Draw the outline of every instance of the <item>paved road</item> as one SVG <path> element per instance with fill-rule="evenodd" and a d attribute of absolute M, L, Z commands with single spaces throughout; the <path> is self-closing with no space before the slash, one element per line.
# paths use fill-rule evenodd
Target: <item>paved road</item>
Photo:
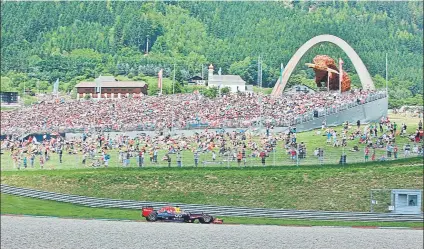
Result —
<path fill-rule="evenodd" d="M 259 248 L 263 249 L 272 248 L 352 248 L 356 249 L 363 248 L 406 248 L 410 249 L 417 248 L 423 249 L 423 230 L 338 228 L 320 227 L 297 227 L 234 225 L 216 225 L 165 223 L 151 223 L 116 221 L 86 220 L 79 220 L 51 218 L 1 216 L 1 248 L 7 249 L 16 248 L 105 248 L 203 248 Z"/>

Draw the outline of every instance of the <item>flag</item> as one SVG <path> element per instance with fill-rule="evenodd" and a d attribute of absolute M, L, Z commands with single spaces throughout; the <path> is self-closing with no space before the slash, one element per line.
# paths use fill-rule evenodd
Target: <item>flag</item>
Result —
<path fill-rule="evenodd" d="M 161 95 L 162 93 L 162 81 L 163 73 L 163 69 L 161 69 L 158 73 L 158 87 L 160 90 Z"/>
<path fill-rule="evenodd" d="M 95 90 L 97 90 L 94 92 L 99 93 L 101 92 L 101 79 L 100 81 L 101 74 L 99 77 L 95 79 L 96 86 Z"/>
<path fill-rule="evenodd" d="M 339 90 L 341 93 L 341 84 L 343 77 L 343 63 L 344 63 L 342 59 L 340 57 L 339 60 Z"/>
<path fill-rule="evenodd" d="M 281 63 L 280 74 L 280 85 L 282 83 L 283 75 L 284 68 L 283 63 Z"/>
<path fill-rule="evenodd" d="M 59 79 L 57 79 L 53 86 L 53 94 L 57 94 L 58 92 L 59 83 Z"/>

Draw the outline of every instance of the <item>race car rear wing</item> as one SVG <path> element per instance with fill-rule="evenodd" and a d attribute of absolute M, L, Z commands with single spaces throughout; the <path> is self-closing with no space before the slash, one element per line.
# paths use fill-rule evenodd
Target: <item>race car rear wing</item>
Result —
<path fill-rule="evenodd" d="M 154 211 L 154 210 L 153 206 L 143 206 L 142 209 L 142 217 L 147 217 L 150 213 Z"/>

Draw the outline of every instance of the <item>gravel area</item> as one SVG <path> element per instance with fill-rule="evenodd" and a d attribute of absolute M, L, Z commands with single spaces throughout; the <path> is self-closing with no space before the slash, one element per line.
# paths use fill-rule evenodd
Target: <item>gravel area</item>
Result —
<path fill-rule="evenodd" d="M 20 217 L 15 216 L 1 216 L 1 248 L 7 249 L 18 248 L 98 248 L 106 249 L 113 248 L 239 248 L 324 248 L 328 249 L 333 248 L 394 248 L 398 249 L 403 248 L 423 248 L 423 231 L 406 229 L 371 229 L 349 228 L 315 227 L 294 227 L 272 226 L 238 225 L 213 225 L 170 223 L 154 223 L 96 220 L 81 220 L 54 218 Z"/>

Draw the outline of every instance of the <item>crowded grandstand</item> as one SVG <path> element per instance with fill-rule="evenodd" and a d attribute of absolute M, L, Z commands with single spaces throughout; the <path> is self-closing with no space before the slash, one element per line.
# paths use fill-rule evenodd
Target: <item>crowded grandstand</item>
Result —
<path fill-rule="evenodd" d="M 20 135 L 44 132 L 69 132 L 82 131 L 93 128 L 104 131 L 132 131 L 162 130 L 174 127 L 178 129 L 187 129 L 199 127 L 206 128 L 239 128 L 257 126 L 261 123 L 265 126 L 284 127 L 296 125 L 297 123 L 325 115 L 325 110 L 340 111 L 378 99 L 386 97 L 385 92 L 353 90 L 342 94 L 330 92 L 287 94 L 277 98 L 267 95 L 255 93 L 242 93 L 225 95 L 214 99 L 207 98 L 199 94 L 182 94 L 155 96 L 143 96 L 143 98 L 101 99 L 60 101 L 56 99 L 44 100 L 36 104 L 11 111 L 1 111 L 2 122 L 1 131 L 2 135 Z"/>

